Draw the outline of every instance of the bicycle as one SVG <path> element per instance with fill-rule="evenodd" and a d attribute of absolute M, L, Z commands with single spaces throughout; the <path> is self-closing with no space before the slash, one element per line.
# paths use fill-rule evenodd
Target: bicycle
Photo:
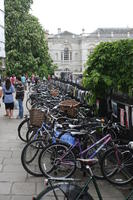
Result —
<path fill-rule="evenodd" d="M 88 172 L 89 176 L 83 185 L 83 186 L 77 184 L 77 181 L 77 180 L 70 178 L 72 179 L 59 179 L 55 178 L 48 179 L 49 186 L 40 193 L 37 197 L 33 197 L 32 200 L 42 200 L 46 199 L 59 200 L 94 200 L 94 199 L 88 190 L 89 190 L 89 184 L 92 182 L 94 186 L 97 196 L 99 200 L 103 200 L 103 198 L 99 188 L 95 177 L 91 168 L 91 166 L 92 166 L 97 163 L 97 160 L 95 159 L 79 159 L 80 162 L 84 165 L 86 165 L 86 169 L 89 173 Z M 131 192 L 125 200 L 132 200 L 133 198 L 133 189 Z M 51 183 L 54 181 L 59 181 L 59 183 L 53 184 Z M 73 184 L 73 181 L 76 181 L 76 183 Z"/>
<path fill-rule="evenodd" d="M 104 137 L 90 146 L 83 150 L 82 150 L 79 139 L 76 139 L 76 141 L 74 145 L 67 145 L 64 143 L 58 143 L 50 145 L 43 149 L 39 157 L 39 166 L 42 173 L 47 177 L 70 177 L 75 171 L 77 167 L 76 162 L 76 158 L 93 158 L 97 157 L 99 161 L 96 167 L 94 167 L 95 172 L 94 173 L 97 178 L 105 178 L 112 183 L 119 185 L 124 185 L 132 181 L 133 179 L 133 178 L 129 172 L 127 177 L 126 171 L 128 171 L 128 169 L 133 169 L 133 150 L 127 145 L 118 145 L 113 142 L 110 144 L 112 144 L 112 148 L 111 149 L 109 145 L 109 151 L 107 145 L 112 139 L 110 135 L 109 134 Z M 75 147 L 79 147 L 79 151 L 78 154 L 74 154 Z M 107 155 L 110 155 L 110 152 L 113 152 L 113 159 L 112 161 L 110 156 L 109 159 Z M 105 154 L 101 153 L 101 150 L 106 147 L 106 152 Z M 102 144 L 95 150 L 94 148 L 99 144 Z M 113 161 L 115 161 L 114 165 L 116 166 L 113 169 Z M 110 168 L 110 171 L 105 170 Z M 111 181 L 112 178 L 115 181 Z M 101 172 L 102 170 L 102 174 L 101 176 Z M 92 150 L 92 152 L 89 151 Z M 81 167 L 83 170 L 82 166 Z M 59 170 L 59 175 L 58 173 Z M 124 176 L 123 174 L 124 171 Z M 114 178 L 117 177 L 116 179 Z"/>
<path fill-rule="evenodd" d="M 39 159 L 39 166 L 41 171 L 44 175 L 46 177 L 69 177 L 75 172 L 76 168 L 80 168 L 83 169 L 82 166 L 78 166 L 77 158 L 98 158 L 99 162 L 95 166 L 93 170 L 95 171 L 94 173 L 97 178 L 103 179 L 103 175 L 101 173 L 101 165 L 100 161 L 104 150 L 103 150 L 110 141 L 112 141 L 111 137 L 109 134 L 104 137 L 98 141 L 94 142 L 93 137 L 85 132 L 82 133 L 78 132 L 71 132 L 72 136 L 76 135 L 75 142 L 73 145 L 66 144 L 65 142 L 58 142 L 58 141 L 54 144 L 49 145 L 44 148 L 40 154 Z M 83 141 L 88 141 L 92 145 L 82 149 L 83 146 L 81 144 L 83 137 L 85 137 Z"/>

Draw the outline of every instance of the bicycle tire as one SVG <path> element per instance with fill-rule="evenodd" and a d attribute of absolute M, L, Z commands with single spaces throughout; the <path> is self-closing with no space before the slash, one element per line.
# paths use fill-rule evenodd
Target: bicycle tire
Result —
<path fill-rule="evenodd" d="M 26 101 L 26 107 L 28 111 L 31 110 L 32 107 L 31 102 L 32 102 L 31 98 L 28 98 Z"/>
<path fill-rule="evenodd" d="M 125 146 L 119 146 L 117 147 L 118 151 L 115 151 L 115 148 L 112 147 L 111 149 L 107 150 L 103 157 L 101 161 L 101 170 L 106 180 L 107 180 L 111 183 L 115 185 L 121 186 L 129 183 L 133 180 L 133 176 L 129 173 L 133 170 L 133 151 L 129 148 Z M 119 158 L 119 162 L 118 164 L 118 160 Z M 116 157 L 117 154 L 117 159 Z"/>
<path fill-rule="evenodd" d="M 38 157 L 40 153 L 44 147 L 43 146 L 43 141 L 42 139 L 38 139 L 36 140 L 30 141 L 30 142 L 26 144 L 26 145 L 23 149 L 21 155 L 21 161 L 22 165 L 24 168 L 28 173 L 37 177 L 41 177 L 42 176 L 42 172 L 40 170 L 38 163 Z M 32 158 L 31 156 L 32 154 Z"/>
<path fill-rule="evenodd" d="M 32 140 L 34 140 L 34 135 L 35 137 L 37 130 L 40 128 L 38 127 L 32 127 L 27 131 L 26 135 L 26 139 L 28 143 L 29 142 Z M 38 135 L 36 139 L 40 139 L 38 137 Z"/>
<path fill-rule="evenodd" d="M 19 124 L 18 129 L 18 135 L 20 139 L 24 142 L 27 142 L 26 135 L 27 131 L 29 130 L 30 124 L 30 120 L 31 119 L 27 118 L 25 119 Z"/>
<path fill-rule="evenodd" d="M 43 200 L 48 199 L 49 196 L 51 198 L 49 199 L 55 200 L 53 199 L 58 200 L 94 200 L 91 195 L 87 192 L 83 193 L 79 198 L 76 198 L 81 190 L 82 188 L 79 187 L 79 186 L 67 183 L 61 183 L 63 184 L 58 184 L 51 187 L 51 186 L 48 187 L 44 190 L 35 198 L 33 199 L 36 200 Z M 58 192 L 57 196 L 55 198 L 55 195 L 53 191 Z"/>
<path fill-rule="evenodd" d="M 27 141 L 28 142 L 32 141 L 33 140 L 42 139 L 43 141 L 43 147 L 47 146 L 50 142 L 51 144 L 51 139 L 50 135 L 46 132 L 44 131 L 40 133 L 40 130 L 37 134 L 38 129 L 41 129 L 38 127 L 33 127 L 30 129 L 29 130 L 26 135 Z"/>
<path fill-rule="evenodd" d="M 40 154 L 39 159 L 39 166 L 41 171 L 45 177 L 54 178 L 60 177 L 61 178 L 65 178 L 69 177 L 75 172 L 76 168 L 76 161 L 74 153 L 71 150 L 66 156 L 65 154 L 68 149 L 69 145 L 68 145 L 65 143 L 60 142 L 60 143 L 51 144 L 44 148 Z M 63 155 L 64 157 L 61 161 L 60 159 Z"/>

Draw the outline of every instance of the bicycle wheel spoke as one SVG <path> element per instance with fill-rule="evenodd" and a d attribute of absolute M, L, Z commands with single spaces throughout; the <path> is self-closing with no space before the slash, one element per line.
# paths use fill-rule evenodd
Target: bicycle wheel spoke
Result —
<path fill-rule="evenodd" d="M 52 177 L 67 177 L 71 175 L 75 169 L 75 165 L 76 166 L 74 154 L 71 152 L 67 153 L 68 147 L 64 145 L 58 144 L 54 144 L 45 149 L 40 155 L 39 160 L 39 165 L 42 172 L 45 176 Z"/>

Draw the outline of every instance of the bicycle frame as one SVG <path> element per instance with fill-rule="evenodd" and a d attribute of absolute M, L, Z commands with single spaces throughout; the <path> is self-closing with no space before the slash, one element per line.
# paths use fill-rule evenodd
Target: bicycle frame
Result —
<path fill-rule="evenodd" d="M 112 141 L 111 135 L 109 134 L 108 134 L 102 138 L 92 145 L 86 149 L 82 151 L 81 146 L 79 139 L 77 139 L 74 145 L 70 146 L 70 147 L 66 153 L 59 159 L 62 160 L 66 155 L 67 154 L 73 149 L 74 149 L 77 145 L 80 151 L 79 155 L 81 159 L 82 157 L 83 159 L 83 154 L 84 154 L 86 153 L 94 147 L 101 143 L 102 142 L 103 142 L 98 148 L 97 150 L 93 152 L 93 154 L 89 157 L 90 159 L 95 157 L 96 154 L 110 141 Z"/>
<path fill-rule="evenodd" d="M 41 127 L 37 129 L 37 131 L 35 135 L 34 136 L 33 140 L 36 140 L 39 134 L 40 132 L 42 137 L 44 130 L 46 133 L 44 134 L 49 134 L 49 131 L 46 129 L 49 128 L 48 124 L 47 126 L 45 122 L 43 122 Z"/>
<path fill-rule="evenodd" d="M 103 200 L 102 196 L 99 189 L 98 185 L 96 181 L 96 179 L 89 165 L 86 166 L 86 167 L 89 171 L 90 172 L 90 176 L 85 183 L 82 189 L 79 194 L 76 198 L 75 200 L 79 200 L 81 196 L 84 192 L 85 191 L 89 190 L 88 189 L 88 185 L 91 183 L 89 182 L 93 182 L 97 195 L 99 199 L 99 200 Z"/>
<path fill-rule="evenodd" d="M 94 153 L 89 157 L 90 159 L 95 157 L 96 154 L 110 141 L 112 141 L 111 135 L 109 134 L 108 134 L 102 138 L 92 145 L 86 149 L 82 151 L 80 151 L 80 155 L 79 153 L 80 157 L 84 157 L 82 155 L 89 151 L 90 150 L 94 147 L 101 143 L 102 142 L 103 142 L 98 148 L 95 152 L 94 150 Z M 81 150 L 81 146 L 79 142 L 80 148 Z"/>

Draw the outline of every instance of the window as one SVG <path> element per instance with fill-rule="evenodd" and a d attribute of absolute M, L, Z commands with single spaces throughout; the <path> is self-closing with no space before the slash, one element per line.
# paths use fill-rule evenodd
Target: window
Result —
<path fill-rule="evenodd" d="M 61 52 L 61 60 L 63 60 L 63 52 Z"/>
<path fill-rule="evenodd" d="M 70 60 L 72 60 L 72 51 L 70 51 Z"/>
<path fill-rule="evenodd" d="M 58 53 L 56 53 L 56 60 L 58 60 Z"/>
<path fill-rule="evenodd" d="M 93 48 L 90 48 L 89 52 L 91 53 L 89 54 L 92 54 L 94 50 Z"/>
<path fill-rule="evenodd" d="M 72 51 L 68 50 L 70 49 L 68 48 L 67 47 L 63 49 L 65 50 L 61 52 L 61 61 L 71 61 L 72 59 Z"/>
<path fill-rule="evenodd" d="M 64 60 L 69 60 L 69 50 L 70 49 L 66 48 L 64 50 Z"/>

